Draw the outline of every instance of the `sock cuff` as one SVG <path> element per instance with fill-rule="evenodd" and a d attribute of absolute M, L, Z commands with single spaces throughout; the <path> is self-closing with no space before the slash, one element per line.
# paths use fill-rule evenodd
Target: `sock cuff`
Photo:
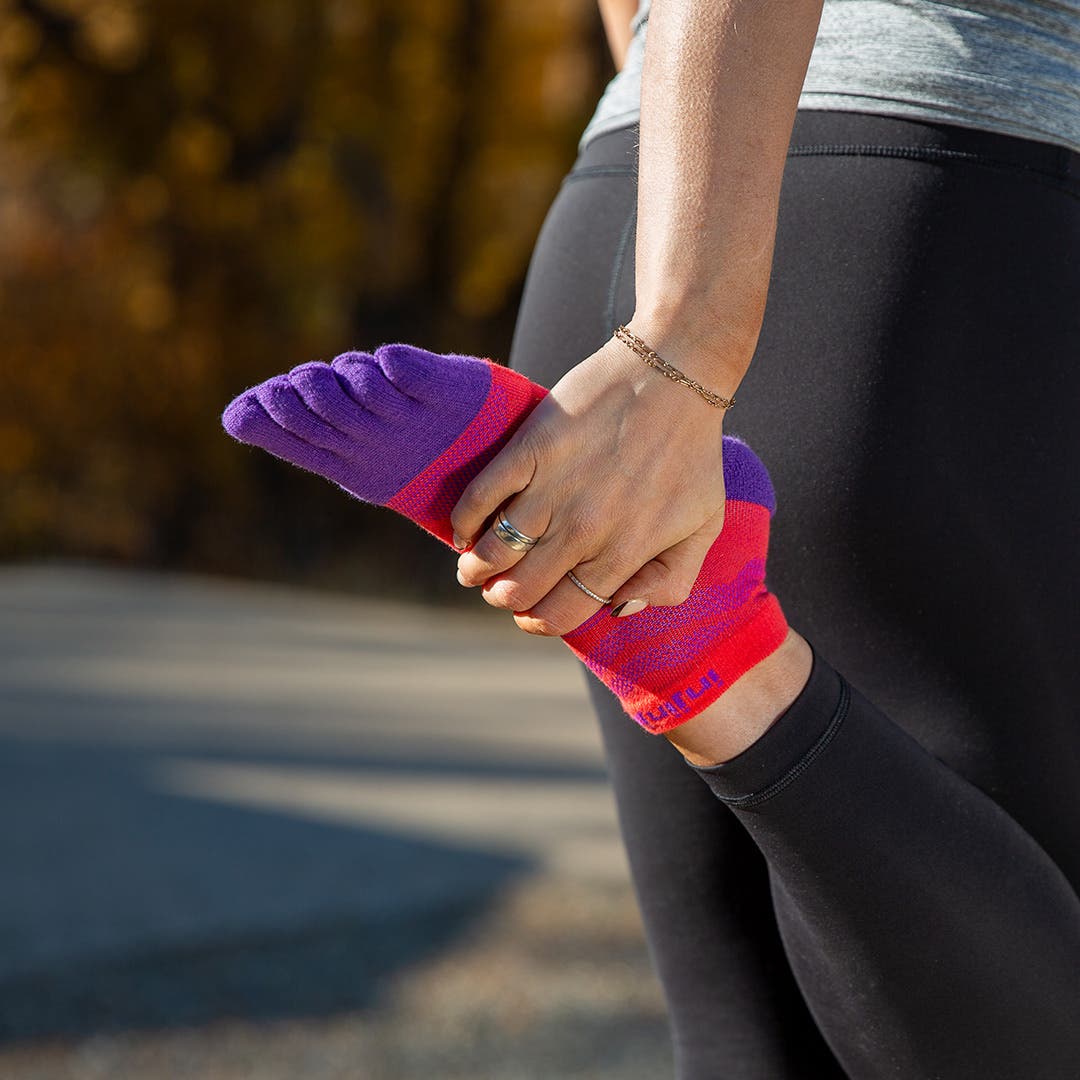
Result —
<path fill-rule="evenodd" d="M 680 669 L 675 677 L 658 687 L 636 687 L 622 698 L 625 711 L 643 728 L 653 734 L 662 734 L 686 722 L 709 707 L 740 677 L 779 648 L 787 636 L 789 628 L 778 599 L 766 591 L 747 621 L 734 633 L 717 640 L 713 646 L 696 657 L 693 667 Z"/>
<path fill-rule="evenodd" d="M 611 678 L 613 673 L 598 670 L 588 652 L 567 643 L 604 683 L 617 693 L 625 712 L 649 733 L 658 734 L 672 730 L 705 710 L 739 678 L 782 646 L 787 634 L 787 623 L 778 598 L 763 590 L 749 618 L 740 625 L 737 632 L 717 637 L 711 647 L 703 649 L 691 664 L 678 664 L 665 673 L 664 681 L 631 683 L 623 678 Z"/>

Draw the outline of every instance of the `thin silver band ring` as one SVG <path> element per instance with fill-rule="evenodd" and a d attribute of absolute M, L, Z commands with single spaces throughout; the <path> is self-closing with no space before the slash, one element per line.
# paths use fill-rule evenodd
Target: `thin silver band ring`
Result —
<path fill-rule="evenodd" d="M 594 592 L 581 582 L 572 570 L 567 572 L 567 576 L 575 586 L 591 598 L 603 605 L 608 605 L 612 602 L 613 597 L 605 598 Z"/>
<path fill-rule="evenodd" d="M 539 539 L 528 536 L 512 525 L 505 516 L 504 510 L 500 510 L 492 529 L 497 538 L 514 550 L 521 551 L 529 550 L 537 544 Z"/>

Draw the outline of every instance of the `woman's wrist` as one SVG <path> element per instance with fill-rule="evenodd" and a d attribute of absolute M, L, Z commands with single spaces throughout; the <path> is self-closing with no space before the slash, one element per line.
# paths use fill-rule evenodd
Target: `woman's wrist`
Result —
<path fill-rule="evenodd" d="M 717 4 L 673 3 L 653 6 L 642 73 L 635 276 L 637 307 L 632 327 L 661 357 L 724 396 L 732 396 L 750 363 L 764 316 L 786 157 L 800 94 L 820 18 L 821 0 L 798 0 L 789 4 L 762 4 L 747 0 L 728 0 Z"/>
<path fill-rule="evenodd" d="M 701 308 L 672 306 L 643 308 L 639 305 L 626 327 L 663 360 L 716 394 L 728 399 L 733 398 L 751 362 L 760 332 L 760 318 L 736 320 L 719 315 L 702 315 Z"/>

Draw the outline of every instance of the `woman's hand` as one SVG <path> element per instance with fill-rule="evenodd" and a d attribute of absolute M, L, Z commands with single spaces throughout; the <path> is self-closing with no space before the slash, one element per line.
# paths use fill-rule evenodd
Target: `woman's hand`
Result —
<path fill-rule="evenodd" d="M 642 362 L 621 342 L 614 338 L 566 374 L 522 425 L 508 444 L 465 489 L 451 516 L 456 536 L 474 544 L 459 559 L 458 579 L 466 586 L 482 586 L 486 602 L 515 612 L 517 626 L 530 633 L 562 636 L 578 626 L 602 607 L 567 578 L 570 569 L 593 592 L 612 599 L 613 610 L 624 600 L 643 599 L 653 606 L 678 604 L 687 598 L 708 550 L 722 529 L 725 497 L 722 464 L 722 411 Z M 541 540 L 529 551 L 515 551 L 493 534 L 489 526 L 500 507 L 517 530 Z"/>

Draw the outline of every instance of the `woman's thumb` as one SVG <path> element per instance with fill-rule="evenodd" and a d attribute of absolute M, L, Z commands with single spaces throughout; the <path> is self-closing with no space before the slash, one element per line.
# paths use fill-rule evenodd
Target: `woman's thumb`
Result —
<path fill-rule="evenodd" d="M 706 554 L 714 538 L 699 532 L 664 551 L 648 562 L 617 590 L 611 604 L 612 616 L 625 617 L 640 612 L 648 606 L 673 606 L 683 603 L 689 596 L 699 573 Z"/>

